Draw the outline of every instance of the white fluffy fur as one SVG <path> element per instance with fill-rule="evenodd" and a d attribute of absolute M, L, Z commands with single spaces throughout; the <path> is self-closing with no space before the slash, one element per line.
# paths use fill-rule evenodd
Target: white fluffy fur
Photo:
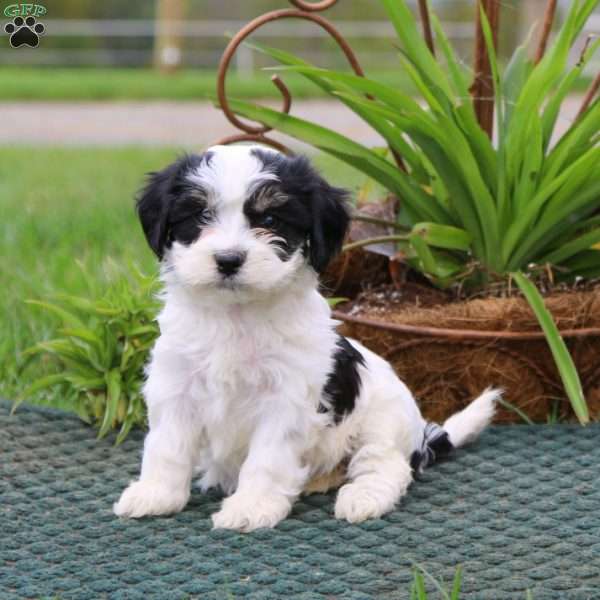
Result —
<path fill-rule="evenodd" d="M 193 175 L 208 188 L 219 219 L 189 247 L 175 243 L 163 262 L 164 307 L 159 317 L 161 335 L 153 350 L 144 391 L 149 413 L 150 431 L 145 441 L 140 480 L 129 485 L 113 508 L 118 516 L 133 517 L 179 512 L 188 501 L 193 476 L 199 475 L 202 488 L 219 486 L 229 495 L 213 518 L 213 526 L 244 531 L 274 526 L 285 517 L 311 478 L 332 472 L 342 460 L 350 458 L 346 483 L 338 492 L 334 516 L 354 523 L 389 512 L 411 484 L 410 456 L 421 444 L 425 423 L 412 395 L 384 360 L 352 340 L 366 361 L 359 369 L 363 385 L 354 410 L 338 425 L 332 425 L 328 416 L 317 411 L 324 385 L 331 370 L 337 336 L 327 301 L 317 292 L 318 279 L 299 251 L 287 262 L 281 261 L 268 243 L 250 232 L 240 208 L 250 189 L 259 179 L 273 176 L 261 172 L 259 163 L 245 148 L 214 147 L 209 169 Z M 487 391 L 467 408 L 444 424 L 455 446 L 471 441 L 491 420 L 497 392 Z M 212 254 L 233 248 L 247 251 L 247 260 L 239 274 L 239 286 L 221 286 Z"/>
<path fill-rule="evenodd" d="M 497 390 L 487 389 L 483 394 L 461 411 L 453 415 L 445 421 L 443 427 L 448 434 L 450 440 L 454 447 L 459 447 L 474 441 L 487 426 L 493 418 L 495 410 L 495 404 L 500 392 Z"/>

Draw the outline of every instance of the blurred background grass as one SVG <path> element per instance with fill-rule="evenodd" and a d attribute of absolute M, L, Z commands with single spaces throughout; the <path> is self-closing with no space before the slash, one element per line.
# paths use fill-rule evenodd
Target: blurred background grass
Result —
<path fill-rule="evenodd" d="M 200 100 L 211 99 L 216 95 L 216 70 L 181 70 L 171 74 L 165 74 L 149 69 L 117 68 L 81 68 L 75 69 L 65 68 L 47 69 L 36 67 L 18 68 L 9 67 L 0 69 L 0 101 L 29 100 L 68 101 L 175 100 L 196 102 Z M 279 93 L 270 80 L 271 73 L 258 72 L 248 75 L 243 75 L 233 72 L 226 79 L 229 96 L 241 98 L 279 98 Z M 294 99 L 323 98 L 327 95 L 316 86 L 299 75 L 287 72 L 284 79 L 293 92 Z M 371 71 L 368 78 L 388 83 L 406 91 L 414 92 L 414 86 L 401 71 Z M 576 83 L 575 90 L 582 91 L 589 87 L 590 77 L 583 77 Z"/>
<path fill-rule="evenodd" d="M 216 93 L 216 71 L 208 69 L 200 70 L 188 69 L 166 74 L 150 69 L 118 68 L 55 68 L 27 67 L 21 68 L 5 67 L 0 70 L 0 101 L 33 100 L 101 101 L 106 100 L 168 100 L 197 101 L 213 98 Z M 243 75 L 232 71 L 227 80 L 228 93 L 233 97 L 246 98 L 260 98 L 279 97 L 279 92 L 271 83 L 269 74 L 259 72 Z M 301 76 L 289 73 L 284 78 L 293 90 L 294 98 L 314 98 L 327 96 L 319 88 Z M 405 75 L 399 71 L 375 71 L 368 74 L 371 78 L 394 84 L 403 89 L 413 89 Z"/>

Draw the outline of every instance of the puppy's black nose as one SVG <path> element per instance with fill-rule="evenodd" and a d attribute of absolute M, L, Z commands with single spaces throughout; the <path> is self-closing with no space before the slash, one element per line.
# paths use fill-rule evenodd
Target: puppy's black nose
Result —
<path fill-rule="evenodd" d="M 246 258 L 246 253 L 238 251 L 228 251 L 226 252 L 220 252 L 215 254 L 214 256 L 217 266 L 219 272 L 226 276 L 232 276 L 237 272 L 244 262 Z"/>

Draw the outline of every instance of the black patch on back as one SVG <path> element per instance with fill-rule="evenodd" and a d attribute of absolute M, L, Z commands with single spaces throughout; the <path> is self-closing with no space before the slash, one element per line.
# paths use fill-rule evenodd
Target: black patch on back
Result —
<path fill-rule="evenodd" d="M 339 336 L 334 354 L 334 366 L 323 389 L 323 394 L 330 405 L 320 404 L 317 410 L 322 413 L 332 411 L 335 424 L 339 424 L 345 416 L 354 410 L 356 398 L 360 392 L 361 380 L 358 370 L 359 365 L 365 366 L 363 355 L 351 345 L 345 337 Z"/>
<path fill-rule="evenodd" d="M 244 209 L 252 227 L 262 227 L 261 219 L 270 214 L 275 220 L 271 228 L 275 234 L 284 238 L 285 242 L 282 246 L 288 258 L 301 246 L 308 261 L 318 274 L 322 272 L 333 257 L 340 249 L 349 226 L 349 212 L 346 203 L 347 191 L 328 184 L 311 165 L 308 159 L 303 156 L 289 157 L 281 154 L 253 148 L 252 154 L 261 160 L 266 170 L 275 174 L 280 181 L 266 181 L 246 202 Z M 261 193 L 262 186 L 272 188 L 273 193 L 281 194 L 287 198 L 287 202 L 258 213 L 253 209 L 253 197 Z"/>
<path fill-rule="evenodd" d="M 420 449 L 414 451 L 411 456 L 410 465 L 415 475 L 419 474 L 428 466 L 440 459 L 445 457 L 453 451 L 454 447 L 449 438 L 448 434 L 442 427 L 437 424 L 432 422 L 428 422 L 425 427 L 423 441 Z"/>

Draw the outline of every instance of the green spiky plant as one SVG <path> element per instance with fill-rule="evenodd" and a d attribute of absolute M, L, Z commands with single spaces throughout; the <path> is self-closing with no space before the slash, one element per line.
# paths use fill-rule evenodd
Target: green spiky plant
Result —
<path fill-rule="evenodd" d="M 552 270 L 556 279 L 600 278 L 600 254 L 594 245 L 600 242 L 600 144 L 600 101 L 591 102 L 559 140 L 551 142 L 561 105 L 600 44 L 600 39 L 589 44 L 575 66 L 569 66 L 570 53 L 587 20 L 600 0 L 574 0 L 552 45 L 537 64 L 528 55 L 526 44 L 517 49 L 504 72 L 500 73 L 491 30 L 485 11 L 481 9 L 481 27 L 491 68 L 496 106 L 495 143 L 481 129 L 469 90 L 469 80 L 434 13 L 430 15 L 443 62 L 437 60 L 421 36 L 414 17 L 405 0 L 380 0 L 398 34 L 401 65 L 419 92 L 422 101 L 388 85 L 348 73 L 319 68 L 285 51 L 260 45 L 252 46 L 284 65 L 277 70 L 298 72 L 348 107 L 383 136 L 393 153 L 402 159 L 403 169 L 375 149 L 367 148 L 323 126 L 240 100 L 229 100 L 232 111 L 308 143 L 358 169 L 401 199 L 401 209 L 394 224 L 395 235 L 359 242 L 364 245 L 384 240 L 396 242 L 409 264 L 427 276 L 436 286 L 447 287 L 458 284 L 478 290 L 501 279 L 516 281 L 543 328 L 576 415 L 583 424 L 590 419 L 576 368 L 533 280 L 541 265 Z"/>
<path fill-rule="evenodd" d="M 435 577 L 421 564 L 413 563 L 413 577 L 410 592 L 410 600 L 432 600 L 433 597 L 443 600 L 460 600 L 463 595 L 461 592 L 463 572 L 460 565 L 456 568 L 450 589 L 447 588 L 442 581 Z M 525 600 L 533 600 L 533 595 L 531 591 L 527 590 L 524 597 Z M 428 592 L 426 586 L 427 581 L 436 593 L 435 596 Z"/>
<path fill-rule="evenodd" d="M 449 591 L 434 577 L 427 571 L 423 565 L 414 564 L 413 569 L 413 578 L 410 595 L 410 600 L 429 600 L 430 596 L 426 590 L 426 578 L 430 582 L 443 600 L 460 600 L 462 579 L 462 566 L 457 567 L 453 580 L 451 591 Z"/>
<path fill-rule="evenodd" d="M 23 353 L 25 357 L 46 356 L 50 358 L 49 373 L 40 377 L 31 384 L 14 404 L 13 411 L 24 400 L 49 388 L 61 386 L 72 401 L 71 405 L 82 420 L 98 428 L 98 438 L 104 437 L 111 429 L 118 429 L 117 444 L 123 441 L 133 426 L 146 424 L 146 412 L 142 396 L 143 367 L 148 358 L 149 351 L 158 335 L 158 326 L 155 320 L 158 306 L 155 296 L 156 280 L 134 269 L 111 284 L 102 298 L 93 300 L 88 298 L 63 295 L 57 295 L 54 302 L 31 300 L 29 304 L 41 308 L 54 316 L 60 324 L 53 339 L 39 342 Z"/>

